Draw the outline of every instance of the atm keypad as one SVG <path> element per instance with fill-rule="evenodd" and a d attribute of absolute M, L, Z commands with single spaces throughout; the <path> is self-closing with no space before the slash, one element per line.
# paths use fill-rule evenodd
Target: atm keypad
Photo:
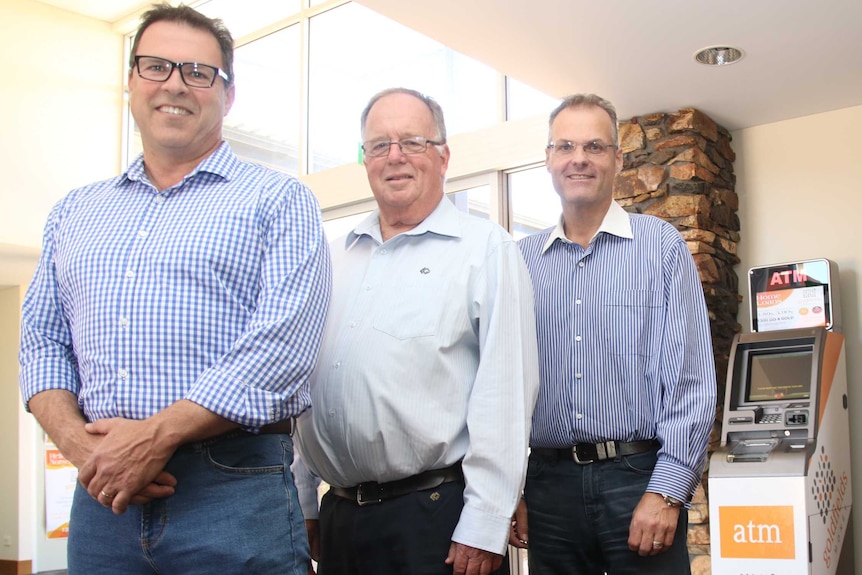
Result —
<path fill-rule="evenodd" d="M 761 424 L 778 424 L 783 422 L 783 415 L 780 413 L 771 413 L 767 414 L 763 414 L 759 422 Z"/>

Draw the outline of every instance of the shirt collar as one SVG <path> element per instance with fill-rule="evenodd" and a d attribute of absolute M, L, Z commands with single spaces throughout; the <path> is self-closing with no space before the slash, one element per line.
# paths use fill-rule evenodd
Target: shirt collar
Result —
<path fill-rule="evenodd" d="M 180 185 L 201 172 L 212 173 L 228 181 L 232 179 L 238 169 L 240 160 L 233 152 L 226 141 L 222 141 L 219 147 L 202 161 L 188 174 L 184 177 Z M 150 182 L 144 169 L 143 152 L 132 162 L 123 175 L 125 180 L 136 182 Z"/>
<path fill-rule="evenodd" d="M 427 233 L 432 233 L 444 236 L 458 237 L 462 235 L 459 210 L 454 206 L 448 198 L 444 196 L 433 211 L 421 222 L 416 227 L 397 235 L 421 235 Z M 345 239 L 345 248 L 350 249 L 358 240 L 362 236 L 369 236 L 380 244 L 383 243 L 380 229 L 378 208 L 362 221 L 351 231 L 347 235 Z"/>
<path fill-rule="evenodd" d="M 590 240 L 590 244 L 600 233 L 608 233 L 623 238 L 632 239 L 633 237 L 629 215 L 617 202 L 611 201 L 610 205 L 599 228 Z M 549 236 L 542 249 L 542 253 L 548 250 L 557 238 L 564 243 L 573 243 L 565 235 L 563 224 L 563 216 L 561 214 L 555 226 Z"/>

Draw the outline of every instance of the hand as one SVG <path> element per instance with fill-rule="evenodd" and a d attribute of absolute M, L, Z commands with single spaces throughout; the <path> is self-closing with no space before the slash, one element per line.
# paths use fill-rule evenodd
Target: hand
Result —
<path fill-rule="evenodd" d="M 668 506 L 664 501 L 662 496 L 656 493 L 646 492 L 641 499 L 634 511 L 630 525 L 630 532 L 628 542 L 630 550 L 635 551 L 641 556 L 656 555 L 666 551 L 673 543 L 680 511 L 679 508 Z"/>
<path fill-rule="evenodd" d="M 177 480 L 163 469 L 176 447 L 167 447 L 158 441 L 157 431 L 149 420 L 133 420 L 113 418 L 98 421 L 84 426 L 88 433 L 103 436 L 99 444 L 79 470 L 79 481 L 92 497 L 118 514 L 124 513 L 129 503 L 138 503 L 173 494 Z"/>
<path fill-rule="evenodd" d="M 488 575 L 499 568 L 502 562 L 503 556 L 487 551 L 454 542 L 451 545 L 445 564 L 453 566 L 453 575 Z"/>
<path fill-rule="evenodd" d="M 518 504 L 512 519 L 512 527 L 509 534 L 509 544 L 517 548 L 527 549 L 528 545 L 528 535 L 527 506 L 525 501 L 521 499 Z"/>

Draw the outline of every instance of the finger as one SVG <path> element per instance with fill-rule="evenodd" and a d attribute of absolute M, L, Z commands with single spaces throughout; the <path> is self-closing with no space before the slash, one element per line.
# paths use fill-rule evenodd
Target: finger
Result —
<path fill-rule="evenodd" d="M 114 514 L 119 515 L 123 514 L 127 509 L 128 505 L 131 501 L 132 495 L 125 492 L 121 491 L 114 497 L 112 501 L 111 508 Z"/>

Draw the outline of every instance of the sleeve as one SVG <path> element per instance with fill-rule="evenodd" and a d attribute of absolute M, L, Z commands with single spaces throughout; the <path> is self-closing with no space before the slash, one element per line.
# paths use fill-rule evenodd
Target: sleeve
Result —
<path fill-rule="evenodd" d="M 479 364 L 467 410 L 467 422 L 470 444 L 462 463 L 466 485 L 464 497 L 465 504 L 452 538 L 455 542 L 501 554 L 505 552 L 512 516 L 523 488 L 526 470 L 531 419 L 538 391 L 538 357 L 535 318 L 531 282 L 525 265 L 515 242 L 506 240 L 490 254 L 473 296 L 478 322 L 479 346 Z"/>
<path fill-rule="evenodd" d="M 701 479 L 706 463 L 706 450 L 715 417 L 716 399 L 716 377 L 708 316 L 702 287 L 694 261 L 684 241 L 678 237 L 663 261 L 664 286 L 666 303 L 664 334 L 660 372 L 663 395 L 657 423 L 657 436 L 662 445 L 647 491 L 669 495 L 684 501 L 689 501 Z"/>
<path fill-rule="evenodd" d="M 285 200 L 267 226 L 260 270 L 260 291 L 256 307 L 242 334 L 236 340 L 232 348 L 201 375 L 185 397 L 225 418 L 238 423 L 246 430 L 255 431 L 266 424 L 285 419 L 302 411 L 310 402 L 307 381 L 314 368 L 327 312 L 331 287 L 330 257 L 317 202 L 307 188 L 294 180 L 288 187 Z"/>
<path fill-rule="evenodd" d="M 314 520 L 319 518 L 319 506 L 317 494 L 318 487 L 321 483 L 321 479 L 313 474 L 302 459 L 298 452 L 295 452 L 295 456 L 291 468 L 298 493 L 300 506 L 305 520 Z"/>
<path fill-rule="evenodd" d="M 74 353 L 70 327 L 63 309 L 54 266 L 55 236 L 61 217 L 63 201 L 51 211 L 44 230 L 42 250 L 38 264 L 23 303 L 21 327 L 21 341 L 19 354 L 20 370 L 19 380 L 22 396 L 26 407 L 30 399 L 39 392 L 51 389 L 64 389 L 78 396 L 80 384 L 77 361 Z"/>

